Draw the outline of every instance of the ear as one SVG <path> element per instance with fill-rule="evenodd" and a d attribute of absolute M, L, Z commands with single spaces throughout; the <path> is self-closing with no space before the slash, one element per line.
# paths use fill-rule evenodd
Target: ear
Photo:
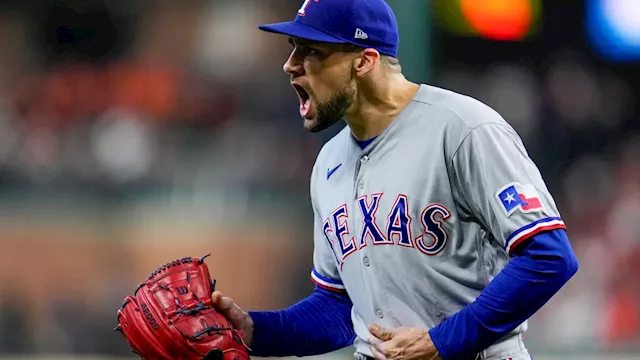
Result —
<path fill-rule="evenodd" d="M 353 60 L 353 67 L 355 72 L 358 77 L 364 77 L 377 67 L 380 62 L 381 57 L 379 52 L 377 50 L 368 48 L 361 51 L 359 55 Z"/>

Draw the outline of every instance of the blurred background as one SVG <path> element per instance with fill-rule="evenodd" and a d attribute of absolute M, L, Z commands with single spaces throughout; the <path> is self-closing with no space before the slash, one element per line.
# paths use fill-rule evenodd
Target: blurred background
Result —
<path fill-rule="evenodd" d="M 208 263 L 219 287 L 246 309 L 284 308 L 309 294 L 312 245 L 308 179 L 317 151 L 339 128 L 317 135 L 305 133 L 299 118 L 297 100 L 281 67 L 290 49 L 285 39 L 257 31 L 257 24 L 292 19 L 303 0 L 0 0 L 0 297 L 0 353 L 3 358 L 134 358 L 119 334 L 112 331 L 122 299 L 159 264 L 184 256 L 212 255 Z M 389 0 L 401 25 L 400 59 L 408 78 L 468 94 L 494 107 L 518 130 L 556 198 L 581 264 L 579 274 L 531 320 L 525 338 L 536 359 L 607 359 L 640 358 L 640 20 L 640 0 Z M 350 359 L 352 348 L 319 358 Z"/>

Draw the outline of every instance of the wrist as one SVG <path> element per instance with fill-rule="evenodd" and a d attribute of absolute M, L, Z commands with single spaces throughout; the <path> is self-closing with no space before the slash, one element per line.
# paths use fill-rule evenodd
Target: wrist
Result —
<path fill-rule="evenodd" d="M 430 332 L 427 332 L 427 337 L 428 343 L 427 348 L 428 346 L 427 353 L 431 355 L 429 356 L 428 360 L 443 360 L 443 359 L 440 355 L 440 353 L 431 336 Z"/>
<path fill-rule="evenodd" d="M 447 350 L 442 338 L 440 331 L 441 331 L 441 326 L 436 326 L 428 331 L 428 335 L 430 344 L 433 348 L 433 353 L 437 355 L 434 358 L 434 360 L 440 360 L 444 359 L 443 354 L 446 354 Z"/>

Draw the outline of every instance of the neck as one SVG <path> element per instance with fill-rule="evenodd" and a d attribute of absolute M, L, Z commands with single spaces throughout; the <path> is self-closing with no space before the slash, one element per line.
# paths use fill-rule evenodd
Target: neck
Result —
<path fill-rule="evenodd" d="M 361 141 L 370 139 L 381 134 L 398 115 L 411 101 L 419 87 L 419 85 L 409 81 L 401 74 L 392 74 L 382 81 L 372 81 L 376 86 L 366 86 L 358 92 L 355 108 L 345 116 L 345 120 L 350 128 L 353 135 L 356 139 Z"/>

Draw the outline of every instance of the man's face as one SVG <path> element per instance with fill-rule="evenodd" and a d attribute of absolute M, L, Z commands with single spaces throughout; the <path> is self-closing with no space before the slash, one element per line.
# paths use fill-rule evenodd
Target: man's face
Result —
<path fill-rule="evenodd" d="M 352 75 L 352 65 L 353 53 L 344 51 L 344 46 L 340 44 L 319 43 L 290 37 L 290 42 L 293 48 L 289 58 L 282 68 L 291 76 L 291 82 L 300 100 L 300 114 L 303 118 L 305 129 L 314 133 L 327 129 L 342 119 L 355 100 L 356 91 Z"/>

